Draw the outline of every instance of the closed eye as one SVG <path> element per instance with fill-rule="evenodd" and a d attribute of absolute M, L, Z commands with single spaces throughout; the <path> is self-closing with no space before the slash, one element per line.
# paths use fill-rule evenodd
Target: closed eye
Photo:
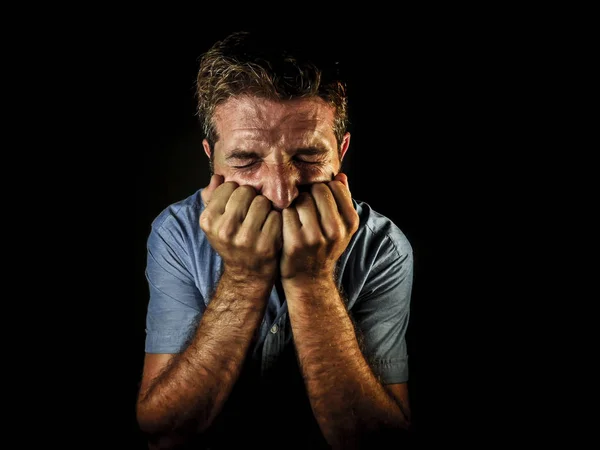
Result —
<path fill-rule="evenodd" d="M 314 165 L 321 164 L 323 163 L 319 160 L 313 161 L 315 160 L 309 160 L 298 158 L 294 158 L 294 162 L 301 165 Z M 255 161 L 248 162 L 244 164 L 232 165 L 231 167 L 235 169 L 247 169 L 252 167 L 259 163 L 260 161 L 255 160 Z"/>
<path fill-rule="evenodd" d="M 319 164 L 322 162 L 320 161 L 314 161 L 297 158 L 296 157 L 295 161 L 302 164 L 308 164 L 310 165 Z"/>
<path fill-rule="evenodd" d="M 235 165 L 231 166 L 232 168 L 237 169 L 242 169 L 249 168 L 255 165 L 258 161 L 254 161 L 241 165 Z"/>
<path fill-rule="evenodd" d="M 254 151 L 243 150 L 239 149 L 235 149 L 230 152 L 230 154 L 226 157 L 226 161 L 230 162 L 232 168 L 237 169 L 246 169 L 251 167 L 260 161 L 260 157 L 258 153 Z"/>

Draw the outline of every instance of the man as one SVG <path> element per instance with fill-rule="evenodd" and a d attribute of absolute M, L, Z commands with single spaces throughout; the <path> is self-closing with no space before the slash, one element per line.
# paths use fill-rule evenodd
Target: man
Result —
<path fill-rule="evenodd" d="M 347 176 L 339 171 L 349 145 L 346 89 L 333 66 L 322 66 L 279 47 L 278 43 L 240 31 L 215 44 L 201 59 L 197 83 L 198 111 L 206 138 L 202 144 L 211 164 L 211 183 L 188 198 L 169 206 L 154 220 L 148 241 L 147 277 L 150 293 L 147 320 L 146 354 L 137 405 L 137 419 L 152 448 L 237 448 L 268 444 L 281 448 L 365 448 L 405 436 L 410 424 L 406 338 L 413 273 L 412 248 L 403 233 L 388 219 L 352 197 Z"/>

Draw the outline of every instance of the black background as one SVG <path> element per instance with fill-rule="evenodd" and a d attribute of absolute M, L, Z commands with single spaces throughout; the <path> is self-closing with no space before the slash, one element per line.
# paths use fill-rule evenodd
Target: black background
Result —
<path fill-rule="evenodd" d="M 307 43 L 323 43 L 323 50 L 339 57 L 348 76 L 352 138 L 344 167 L 354 197 L 370 204 L 376 210 L 392 219 L 406 234 L 414 249 L 415 271 L 410 324 L 407 337 L 410 361 L 410 391 L 416 433 L 424 439 L 455 443 L 478 440 L 480 435 L 497 442 L 504 427 L 500 414 L 509 402 L 502 382 L 493 381 L 505 377 L 502 367 L 506 363 L 499 337 L 490 330 L 506 312 L 498 303 L 500 287 L 496 282 L 496 256 L 504 252 L 495 230 L 506 226 L 507 217 L 497 212 L 503 207 L 499 192 L 507 145 L 507 130 L 513 125 L 504 108 L 511 95 L 513 65 L 503 65 L 502 36 L 489 36 L 484 22 L 479 27 L 438 26 L 422 24 L 395 30 L 393 22 L 367 33 L 357 26 L 348 31 L 334 29 L 327 33 L 306 32 Z M 134 407 L 144 353 L 145 310 L 149 296 L 144 276 L 146 240 L 151 221 L 162 209 L 208 183 L 208 166 L 195 113 L 194 82 L 199 57 L 213 42 L 238 29 L 253 29 L 239 23 L 208 26 L 202 21 L 181 24 L 160 22 L 134 36 L 130 63 L 135 63 L 129 88 L 135 100 L 132 112 L 136 119 L 131 150 L 135 168 L 134 293 L 134 312 L 130 325 L 133 332 L 127 369 L 125 409 L 135 448 L 145 448 L 135 422 Z"/>

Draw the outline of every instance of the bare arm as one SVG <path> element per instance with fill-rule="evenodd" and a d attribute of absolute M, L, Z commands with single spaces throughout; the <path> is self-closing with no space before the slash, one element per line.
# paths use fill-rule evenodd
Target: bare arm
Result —
<path fill-rule="evenodd" d="M 373 444 L 373 440 L 383 440 L 393 436 L 398 438 L 401 431 L 409 428 L 410 414 L 406 384 L 385 388 L 379 383 L 361 352 L 352 322 L 341 299 L 333 280 L 320 282 L 306 283 L 299 289 L 288 288 L 286 292 L 295 344 L 313 412 L 325 437 L 334 448 L 361 448 L 361 441 Z"/>
<path fill-rule="evenodd" d="M 141 429 L 152 435 L 188 433 L 205 430 L 219 412 L 237 378 L 253 335 L 264 313 L 265 298 L 269 295 L 271 286 L 266 283 L 239 283 L 224 272 L 214 296 L 203 316 L 192 341 L 185 351 L 175 356 L 161 369 L 154 367 L 144 373 L 137 408 L 138 419 Z"/>
<path fill-rule="evenodd" d="M 352 204 L 346 177 L 342 173 L 329 183 L 312 185 L 311 195 L 303 194 L 297 199 L 295 208 L 284 209 L 284 248 L 281 266 L 282 282 L 286 295 L 295 344 L 313 412 L 325 437 L 333 448 L 361 448 L 361 441 L 366 442 L 398 435 L 409 426 L 408 398 L 405 386 L 385 388 L 378 381 L 361 352 L 353 325 L 337 288 L 334 275 L 335 264 L 358 227 L 358 218 Z"/>
<path fill-rule="evenodd" d="M 220 411 L 239 375 L 254 333 L 261 320 L 278 269 L 278 254 L 281 244 L 281 219 L 277 212 L 271 211 L 270 202 L 248 187 L 238 188 L 238 184 L 213 182 L 210 187 L 215 190 L 200 219 L 200 225 L 214 248 L 222 256 L 224 268 L 215 292 L 188 347 L 180 354 L 173 356 L 147 356 L 137 406 L 138 424 L 161 449 L 187 440 L 192 436 L 207 429 Z"/>

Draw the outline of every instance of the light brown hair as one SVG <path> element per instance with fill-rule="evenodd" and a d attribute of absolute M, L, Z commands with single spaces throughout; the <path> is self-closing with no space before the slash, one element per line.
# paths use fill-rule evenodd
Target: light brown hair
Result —
<path fill-rule="evenodd" d="M 279 36 L 270 37 L 247 32 L 236 32 L 217 42 L 202 56 L 196 82 L 196 92 L 198 103 L 197 111 L 205 137 L 212 148 L 219 138 L 213 120 L 215 109 L 218 105 L 233 96 L 250 95 L 275 100 L 289 100 L 299 98 L 319 97 L 335 108 L 334 131 L 339 149 L 348 125 L 348 119 L 346 85 L 339 75 L 339 67 L 337 61 L 318 61 L 320 55 L 305 55 L 303 49 L 285 46 Z"/>

